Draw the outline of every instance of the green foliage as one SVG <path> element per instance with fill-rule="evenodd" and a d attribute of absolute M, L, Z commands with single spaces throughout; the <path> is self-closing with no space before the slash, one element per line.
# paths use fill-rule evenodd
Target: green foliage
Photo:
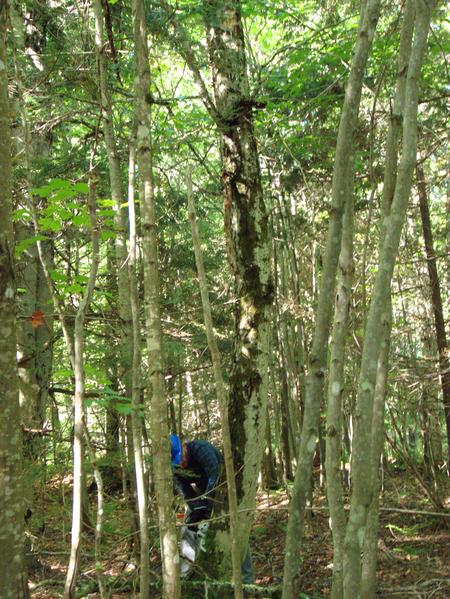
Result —
<path fill-rule="evenodd" d="M 288 330 L 281 343 L 292 352 L 295 371 L 289 370 L 289 384 L 298 384 L 306 364 L 329 217 L 331 181 L 338 124 L 356 34 L 358 2 L 274 2 L 245 0 L 242 4 L 251 97 L 261 105 L 254 111 L 265 197 L 268 202 L 278 269 L 277 289 L 280 313 Z M 24 189 L 31 179 L 38 212 L 39 233 L 17 243 L 16 255 L 21 258 L 38 240 L 50 242 L 55 253 L 51 275 L 63 303 L 70 328 L 86 283 L 90 261 L 87 175 L 93 150 L 97 184 L 101 248 L 99 276 L 84 331 L 88 395 L 85 403 L 93 430 L 102 435 L 106 410 L 112 409 L 123 418 L 131 414 L 131 403 L 119 385 L 121 329 L 114 257 L 115 203 L 111 198 L 108 158 L 105 150 L 90 19 L 82 24 L 80 14 L 61 1 L 50 12 L 40 6 L 29 18 L 44 37 L 41 72 L 27 54 L 18 52 L 32 137 L 31 168 L 28 172 L 17 156 L 14 190 Z M 193 393 L 214 410 L 213 392 L 209 362 L 187 212 L 184 178 L 187 165 L 193 169 L 194 192 L 215 325 L 227 376 L 232 355 L 234 290 L 224 241 L 220 148 L 216 127 L 204 106 L 198 88 L 168 33 L 168 18 L 158 0 L 144 3 L 152 38 L 152 143 L 161 281 L 161 303 L 167 373 L 182 373 L 168 392 L 176 407 L 181 388 L 189 432 L 196 430 L 182 374 L 192 370 Z M 364 332 L 365 315 L 377 266 L 380 198 L 386 136 L 394 90 L 399 32 L 399 4 L 385 2 L 365 81 L 357 136 L 355 192 L 357 211 L 355 222 L 355 283 L 344 396 L 350 407 Z M 426 273 L 419 222 L 413 195 L 408 222 L 394 281 L 394 327 L 389 404 L 401 427 L 419 427 L 418 418 L 423 385 L 438 397 Z M 447 136 L 448 26 L 443 6 L 436 13 L 421 88 L 419 151 L 427 157 L 425 165 L 440 276 L 445 277 L 447 244 L 446 183 L 447 149 L 441 141 Z M 113 118 L 124 187 L 127 180 L 128 143 L 132 140 L 134 57 L 130 4 L 109 0 L 117 63 L 110 62 L 108 76 L 113 105 Z M 204 23 L 204 3 L 193 0 L 172 3 L 175 16 L 185 25 L 208 90 L 211 78 Z M 53 386 L 65 386 L 66 394 L 56 394 L 66 454 L 70 442 L 72 369 L 55 323 Z M 32 216 L 17 192 L 14 222 L 27 225 Z M 270 401 L 277 399 L 279 352 L 274 348 L 274 386 Z M 414 449 L 419 460 L 424 449 L 420 442 Z M 140 205 L 137 197 L 138 235 L 141 226 Z M 139 270 L 139 296 L 143 297 L 142 275 Z M 213 429 L 219 428 L 215 412 L 211 420 Z M 147 404 L 139 415 L 149 416 Z M 144 374 L 148 366 L 144 345 Z M 201 420 L 206 408 L 200 404 Z M 393 435 L 389 418 L 386 426 Z"/>
<path fill-rule="evenodd" d="M 42 235 L 38 235 L 30 238 L 24 239 L 19 242 L 15 245 L 15 254 L 17 258 L 31 246 L 35 244 L 36 242 L 45 240 L 50 238 Z"/>
<path fill-rule="evenodd" d="M 33 194 L 47 200 L 45 206 L 41 211 L 41 215 L 38 220 L 38 224 L 43 231 L 48 231 L 57 232 L 62 230 L 67 226 L 71 224 L 76 226 L 90 228 L 90 218 L 86 207 L 76 201 L 71 201 L 79 198 L 79 196 L 87 194 L 89 190 L 87 184 L 80 182 L 74 184 L 67 180 L 59 179 L 52 179 L 47 185 L 30 190 Z"/>

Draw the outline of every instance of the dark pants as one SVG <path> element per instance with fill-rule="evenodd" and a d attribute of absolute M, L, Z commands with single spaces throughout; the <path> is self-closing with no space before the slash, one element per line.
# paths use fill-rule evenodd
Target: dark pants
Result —
<path fill-rule="evenodd" d="M 210 502 L 206 499 L 198 499 L 194 500 L 189 500 L 187 512 L 184 520 L 186 525 L 191 529 L 196 529 L 196 525 L 200 522 L 209 519 L 211 515 L 211 511 Z"/>
<path fill-rule="evenodd" d="M 250 548 L 248 547 L 244 560 L 241 567 L 242 582 L 245 584 L 254 584 L 255 580 L 253 567 L 251 554 L 250 552 Z"/>

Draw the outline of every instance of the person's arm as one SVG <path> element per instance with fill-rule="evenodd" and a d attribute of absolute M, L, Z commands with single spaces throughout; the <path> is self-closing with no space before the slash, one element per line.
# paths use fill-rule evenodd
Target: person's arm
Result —
<path fill-rule="evenodd" d="M 187 501 L 188 501 L 196 497 L 196 495 L 191 485 L 191 482 L 185 478 L 180 477 L 175 475 L 174 478 L 174 485 L 177 492 Z"/>

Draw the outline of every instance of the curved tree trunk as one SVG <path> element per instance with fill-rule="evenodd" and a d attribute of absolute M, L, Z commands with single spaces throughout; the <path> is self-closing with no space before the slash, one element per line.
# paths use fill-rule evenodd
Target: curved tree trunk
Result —
<path fill-rule="evenodd" d="M 361 571 L 360 554 L 364 538 L 368 509 L 371 503 L 375 489 L 371 476 L 372 452 L 374 448 L 371 436 L 374 396 L 378 363 L 383 337 L 383 317 L 388 305 L 391 281 L 408 202 L 416 159 L 417 133 L 417 111 L 421 68 L 425 52 L 432 10 L 435 4 L 434 0 L 430 2 L 419 0 L 416 4 L 416 17 L 415 36 L 408 68 L 404 105 L 402 154 L 400 160 L 393 201 L 389 215 L 385 220 L 384 241 L 380 256 L 380 264 L 375 282 L 366 326 L 356 405 L 356 422 L 352 457 L 353 489 L 345 540 L 344 573 L 344 597 L 360 597 Z"/>
<path fill-rule="evenodd" d="M 357 122 L 363 79 L 370 50 L 378 19 L 379 0 L 369 0 L 362 5 L 358 36 L 342 111 L 338 135 L 333 176 L 331 213 L 324 266 L 321 282 L 307 384 L 298 465 L 295 477 L 293 494 L 290 505 L 284 566 L 283 599 L 293 599 L 296 595 L 296 579 L 299 568 L 303 534 L 305 506 L 310 487 L 312 461 L 319 433 L 318 429 L 324 377 L 327 360 L 328 339 L 332 314 L 336 274 L 342 233 L 342 220 L 345 204 L 352 192 L 351 185 L 353 169 L 354 135 Z"/>

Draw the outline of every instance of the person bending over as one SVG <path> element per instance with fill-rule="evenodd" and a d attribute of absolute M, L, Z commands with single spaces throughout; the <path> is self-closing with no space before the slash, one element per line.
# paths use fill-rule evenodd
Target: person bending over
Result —
<path fill-rule="evenodd" d="M 183 443 L 177 435 L 171 433 L 171 456 L 174 469 L 174 484 L 176 491 L 182 495 L 188 506 L 185 523 L 194 529 L 198 522 L 210 519 L 213 509 L 214 492 L 221 470 L 222 456 L 219 450 L 212 444 L 205 440 L 196 440 Z"/>
<path fill-rule="evenodd" d="M 213 504 L 215 489 L 221 470 L 222 456 L 219 450 L 209 442 L 204 440 L 197 440 L 183 443 L 177 435 L 171 434 L 171 456 L 174 469 L 174 487 L 183 497 L 188 505 L 185 522 L 190 530 L 196 531 L 199 523 L 210 518 L 213 510 Z M 242 581 L 247 584 L 254 584 L 254 575 L 251 554 L 248 547 L 242 566 Z"/>

